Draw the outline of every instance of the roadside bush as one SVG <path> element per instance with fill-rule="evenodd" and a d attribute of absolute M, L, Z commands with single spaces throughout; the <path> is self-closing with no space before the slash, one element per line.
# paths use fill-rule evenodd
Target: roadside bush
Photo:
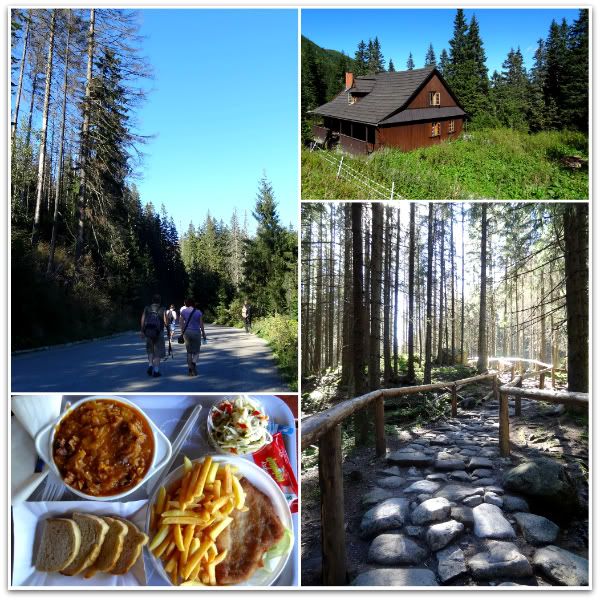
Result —
<path fill-rule="evenodd" d="M 298 342 L 298 321 L 283 315 L 275 315 L 259 319 L 254 322 L 252 328 L 253 332 L 267 341 L 272 349 L 281 370 L 284 376 L 293 390 L 297 390 L 297 364 L 298 356 L 297 352 Z"/>

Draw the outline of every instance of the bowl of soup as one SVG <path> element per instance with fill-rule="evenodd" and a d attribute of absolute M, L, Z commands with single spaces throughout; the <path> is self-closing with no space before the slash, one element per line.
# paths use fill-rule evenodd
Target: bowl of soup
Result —
<path fill-rule="evenodd" d="M 36 451 L 60 478 L 68 489 L 77 495 L 86 499 L 106 501 L 125 497 L 141 487 L 153 474 L 167 463 L 171 455 L 171 445 L 168 439 L 138 406 L 127 399 L 115 396 L 92 396 L 76 402 L 53 423 L 44 428 L 36 437 Z"/>

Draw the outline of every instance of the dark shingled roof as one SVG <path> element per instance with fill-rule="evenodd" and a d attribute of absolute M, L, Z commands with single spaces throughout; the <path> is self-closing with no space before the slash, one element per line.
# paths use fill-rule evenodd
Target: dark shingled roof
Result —
<path fill-rule="evenodd" d="M 398 121 L 385 120 L 391 115 L 397 112 L 413 97 L 415 93 L 426 81 L 435 69 L 432 65 L 424 68 L 397 72 L 386 72 L 355 78 L 352 88 L 343 91 L 329 102 L 311 111 L 315 114 L 354 121 L 368 124 L 377 125 L 385 121 L 386 124 L 404 122 L 400 115 L 393 115 Z M 348 104 L 348 92 L 368 94 L 353 104 Z"/>
<path fill-rule="evenodd" d="M 390 125 L 399 123 L 410 122 L 425 120 L 434 120 L 437 118 L 462 117 L 466 115 L 464 110 L 457 106 L 451 107 L 438 107 L 414 109 L 407 109 L 400 112 L 387 119 L 380 122 L 381 125 Z"/>

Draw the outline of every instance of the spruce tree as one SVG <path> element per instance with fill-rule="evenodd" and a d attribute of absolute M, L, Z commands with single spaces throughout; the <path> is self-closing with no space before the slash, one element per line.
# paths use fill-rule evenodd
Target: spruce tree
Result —
<path fill-rule="evenodd" d="M 589 41 L 588 37 L 589 25 L 588 9 L 580 9 L 578 18 L 569 28 L 567 38 L 567 59 L 568 63 L 565 69 L 563 98 L 564 96 L 563 124 L 587 132 L 588 128 L 589 82 Z"/>
<path fill-rule="evenodd" d="M 413 56 L 411 51 L 407 60 L 406 67 L 407 70 L 413 70 L 415 65 L 414 64 Z"/>
<path fill-rule="evenodd" d="M 503 69 L 500 82 L 501 100 L 499 107 L 499 117 L 503 125 L 514 129 L 523 130 L 527 130 L 528 126 L 527 120 L 527 116 L 529 105 L 529 84 L 525 68 L 523 64 L 523 57 L 519 47 L 517 50 L 510 50 L 506 59 L 503 64 Z"/>
<path fill-rule="evenodd" d="M 545 58 L 545 43 L 543 39 L 539 39 L 537 48 L 534 55 L 534 65 L 530 71 L 529 76 L 529 97 L 528 120 L 530 130 L 534 132 L 542 130 L 546 128 L 548 121 L 547 108 L 544 99 L 544 86 L 546 69 Z"/>
<path fill-rule="evenodd" d="M 568 27 L 564 18 L 560 26 L 553 20 L 551 24 L 548 38 L 546 42 L 546 70 L 544 86 L 544 93 L 546 105 L 550 108 L 549 115 L 552 119 L 550 126 L 559 130 L 562 126 L 564 114 L 565 96 L 566 71 L 572 66 L 568 64 Z"/>
<path fill-rule="evenodd" d="M 395 67 L 393 62 L 391 58 L 390 58 L 388 66 L 388 72 L 395 72 Z"/>
<path fill-rule="evenodd" d="M 367 73 L 377 73 L 385 71 L 385 63 L 378 37 L 376 36 L 373 41 L 369 40 L 367 55 Z"/>
<path fill-rule="evenodd" d="M 430 42 L 425 58 L 425 61 L 424 66 L 436 66 L 437 64 L 436 56 L 434 50 L 433 46 Z"/>
<path fill-rule="evenodd" d="M 441 52 L 440 56 L 440 60 L 437 68 L 444 77 L 446 77 L 447 72 L 449 63 L 449 57 L 447 52 L 445 48 Z"/>
<path fill-rule="evenodd" d="M 367 47 L 363 39 L 358 44 L 354 59 L 355 65 L 354 74 L 357 76 L 361 76 L 367 74 L 367 62 L 368 56 L 367 51 Z"/>

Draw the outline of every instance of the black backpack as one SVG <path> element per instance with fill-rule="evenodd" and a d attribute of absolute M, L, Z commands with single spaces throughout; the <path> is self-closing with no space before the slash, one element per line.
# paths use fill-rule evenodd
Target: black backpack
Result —
<path fill-rule="evenodd" d="M 144 323 L 144 327 L 143 332 L 146 337 L 152 341 L 156 341 L 159 337 L 160 333 L 162 329 L 162 324 L 159 313 L 150 309 L 151 308 L 147 307 L 146 312 Z"/>

